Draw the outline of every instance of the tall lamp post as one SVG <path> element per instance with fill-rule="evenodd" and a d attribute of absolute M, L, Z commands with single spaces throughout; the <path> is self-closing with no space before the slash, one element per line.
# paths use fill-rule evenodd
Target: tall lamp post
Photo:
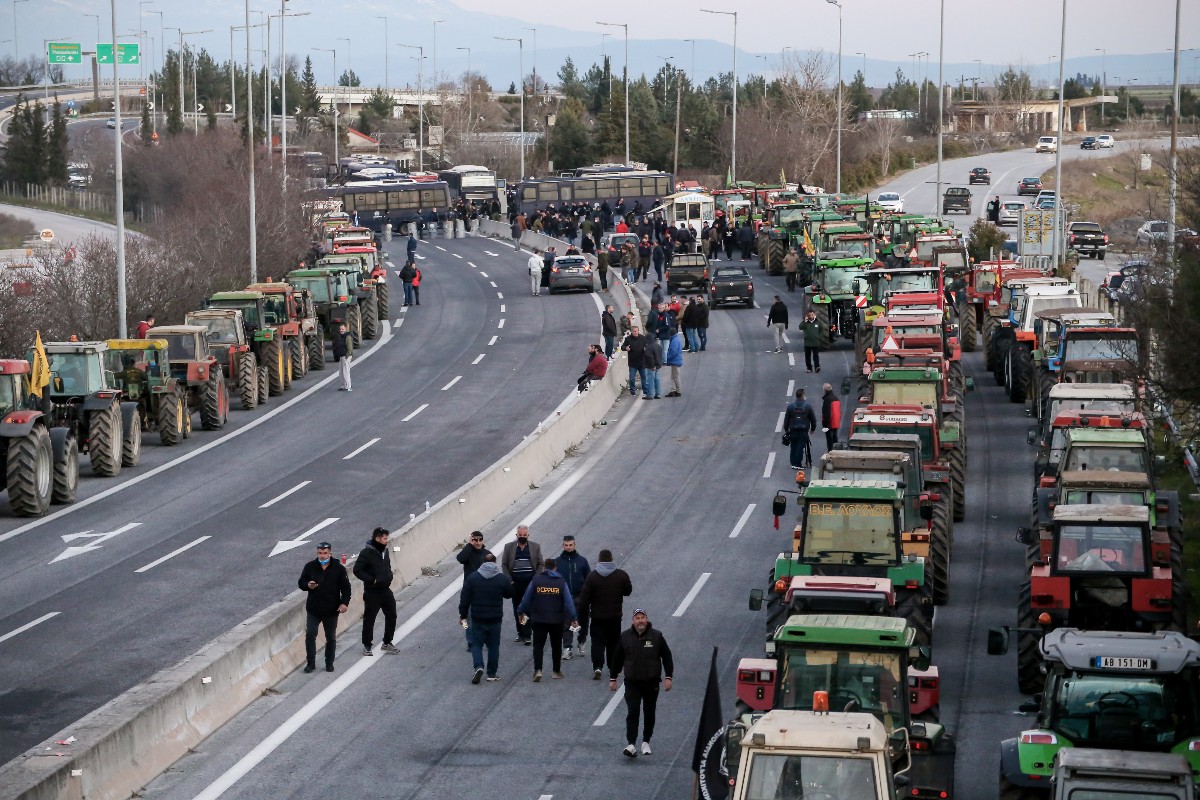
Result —
<path fill-rule="evenodd" d="M 437 25 L 447 21 L 444 19 L 437 19 L 432 21 L 432 39 L 431 68 L 433 81 L 432 81 L 435 93 L 438 85 L 437 58 Z M 421 65 L 423 68 L 423 59 Z"/>
<path fill-rule="evenodd" d="M 842 170 L 842 133 L 844 112 L 843 108 L 842 53 L 842 37 L 843 25 L 842 4 L 836 0 L 827 0 L 827 2 L 837 7 L 838 11 L 839 32 L 838 39 L 838 79 L 837 102 L 837 154 L 836 177 L 836 191 L 839 195 L 842 190 L 841 174 Z"/>
<path fill-rule="evenodd" d="M 943 151 L 944 105 L 944 42 L 945 0 L 941 0 L 940 5 L 939 32 L 939 65 L 937 90 L 938 94 L 937 147 L 936 191 L 934 202 L 935 208 L 939 208 L 942 201 L 941 187 L 942 183 Z"/>
<path fill-rule="evenodd" d="M 1056 271 L 1059 265 L 1059 257 L 1062 250 L 1062 235 L 1061 212 L 1064 200 L 1064 194 L 1061 179 L 1061 158 L 1063 139 L 1065 102 L 1064 97 L 1066 24 L 1067 0 L 1062 0 L 1060 31 L 1060 50 L 1058 58 L 1059 69 L 1058 90 L 1057 123 L 1056 129 L 1057 143 L 1055 150 L 1055 192 L 1054 215 L 1054 234 L 1052 252 L 1052 265 Z"/>
<path fill-rule="evenodd" d="M 520 98 L 520 139 L 519 143 L 520 159 L 520 173 L 519 180 L 525 180 L 525 142 L 524 138 L 525 122 L 524 95 L 525 97 L 523 74 L 523 40 L 518 37 L 498 37 L 494 39 L 505 41 L 514 41 L 518 43 L 519 49 L 519 66 L 520 74 L 519 78 Z"/>
<path fill-rule="evenodd" d="M 630 164 L 629 107 L 629 96 L 628 87 L 629 68 L 628 57 L 628 23 L 619 23 L 597 22 L 599 25 L 611 27 L 620 27 L 624 29 L 625 48 L 624 87 L 625 119 L 625 163 Z"/>
<path fill-rule="evenodd" d="M 1173 264 L 1175 260 L 1176 242 L 1175 244 L 1177 204 L 1177 155 L 1178 125 L 1180 117 L 1180 40 L 1181 0 L 1176 0 L 1173 65 L 1172 111 L 1170 134 L 1170 152 L 1169 156 L 1167 234 L 1169 261 Z"/>
<path fill-rule="evenodd" d="M 384 21 L 384 28 L 385 48 L 384 52 L 385 58 L 385 75 L 384 88 L 386 93 L 390 96 L 389 63 L 389 53 L 387 48 L 389 47 L 388 20 L 387 16 L 377 16 L 376 18 Z"/>
<path fill-rule="evenodd" d="M 861 52 L 855 52 L 855 55 L 862 56 L 863 60 L 863 66 L 862 73 L 864 82 L 864 86 L 866 83 L 867 71 L 867 57 L 865 53 Z"/>
<path fill-rule="evenodd" d="M 182 124 L 185 111 L 184 71 L 183 61 L 185 42 L 185 37 L 193 35 L 197 35 L 212 32 L 210 29 L 195 31 L 179 31 L 179 105 Z M 247 37 L 249 36 L 249 32 L 247 32 Z"/>
<path fill-rule="evenodd" d="M 1102 48 L 1095 48 L 1094 51 L 1102 53 L 1102 97 L 1107 95 L 1106 58 L 1106 49 Z M 1101 122 L 1103 125 L 1103 121 L 1106 114 L 1106 105 L 1102 99 L 1101 106 Z"/>
<path fill-rule="evenodd" d="M 326 52 L 332 53 L 333 59 L 333 73 L 335 76 L 335 82 L 334 97 L 332 101 L 333 110 L 334 134 L 334 151 L 335 169 L 340 175 L 340 163 L 339 152 L 340 130 L 338 119 L 340 114 L 337 104 L 337 89 L 336 48 L 310 48 L 315 51 Z"/>
<path fill-rule="evenodd" d="M 536 97 L 538 90 L 537 72 L 536 68 L 537 46 L 537 27 L 522 28 L 524 30 L 532 32 L 532 50 L 531 65 L 532 77 L 531 96 Z"/>
<path fill-rule="evenodd" d="M 738 11 L 720 11 L 701 9 L 705 13 L 725 15 L 733 17 L 733 81 L 732 146 L 730 176 L 733 183 L 737 181 L 737 105 L 738 87 L 737 54 L 737 27 Z"/>
<path fill-rule="evenodd" d="M 162 10 L 151 10 L 149 13 L 158 15 L 160 24 L 160 36 L 158 39 L 158 44 L 159 56 L 158 61 L 160 73 L 160 79 L 165 73 L 165 55 L 166 47 L 163 14 Z M 157 120 L 159 113 L 156 102 L 154 114 L 152 114 L 153 130 L 157 134 Z"/>
<path fill-rule="evenodd" d="M 694 87 L 695 52 L 695 46 L 696 40 L 692 39 L 685 39 L 681 41 L 691 44 L 691 59 L 688 77 L 689 77 L 689 81 Z"/>
<path fill-rule="evenodd" d="M 13 27 L 14 59 L 19 59 L 19 44 L 17 18 L 17 3 L 27 2 L 30 0 L 13 0 Z M 113 37 L 115 43 L 116 39 L 115 27 Z"/>
<path fill-rule="evenodd" d="M 468 60 L 467 69 L 467 78 L 468 120 L 468 131 L 474 122 L 473 105 L 473 90 L 474 86 L 471 68 L 471 47 L 455 47 L 458 51 L 466 50 Z"/>
<path fill-rule="evenodd" d="M 418 67 L 418 104 L 419 108 L 418 127 L 418 170 L 423 172 L 424 140 L 423 136 L 424 128 L 424 118 L 423 67 L 424 61 L 423 46 L 401 44 L 397 46 L 409 49 L 417 49 L 419 54 Z"/>
<path fill-rule="evenodd" d="M 116 232 L 117 304 L 119 338 L 127 338 L 126 296 L 125 231 L 123 201 L 123 147 L 118 60 L 115 55 L 118 22 L 117 24 L 116 0 L 110 0 L 112 33 L 112 40 L 114 44 L 114 56 L 112 60 L 114 101 L 114 114 L 116 126 L 114 161 L 114 201 Z M 14 45 L 16 33 L 16 16 L 15 7 L 18 0 L 14 0 Z"/>
<path fill-rule="evenodd" d="M 255 164 L 255 139 L 253 125 L 253 96 L 251 74 L 251 51 L 250 0 L 244 0 L 244 13 L 246 60 L 247 92 L 246 91 L 248 168 L 249 183 L 248 188 L 250 280 L 252 284 L 257 282 L 257 242 Z"/>

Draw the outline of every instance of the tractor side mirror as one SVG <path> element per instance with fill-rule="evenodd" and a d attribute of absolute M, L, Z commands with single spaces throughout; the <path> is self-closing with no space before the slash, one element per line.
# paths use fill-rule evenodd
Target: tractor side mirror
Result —
<path fill-rule="evenodd" d="M 990 628 L 987 635 L 987 653 L 990 655 L 997 655 L 1002 656 L 1007 654 L 1009 646 L 1009 629 L 1006 627 Z"/>
<path fill-rule="evenodd" d="M 853 293 L 855 297 L 861 296 L 862 292 L 861 280 L 856 278 L 853 281 L 852 285 L 853 289 Z"/>
<path fill-rule="evenodd" d="M 1156 476 L 1162 473 L 1167 464 L 1167 458 L 1163 455 L 1155 455 L 1153 459 L 1153 471 Z"/>
<path fill-rule="evenodd" d="M 735 781 L 740 761 L 742 743 L 746 730 L 745 726 L 739 723 L 730 723 L 725 730 L 725 748 L 724 759 L 727 772 L 730 781 Z"/>
<path fill-rule="evenodd" d="M 1023 713 L 1037 713 L 1040 711 L 1042 694 L 1037 694 L 1032 698 L 1021 703 L 1018 707 L 1018 712 Z"/>
<path fill-rule="evenodd" d="M 110 370 L 105 370 L 104 373 L 105 381 L 105 385 L 109 387 L 114 387 L 118 386 L 117 380 L 114 372 Z"/>
<path fill-rule="evenodd" d="M 975 382 L 973 377 L 966 377 L 964 383 L 966 391 L 971 392 L 975 391 Z"/>
<path fill-rule="evenodd" d="M 933 519 L 933 512 L 934 510 L 932 502 L 927 501 L 920 504 L 920 518 L 925 521 L 929 521 Z"/>
<path fill-rule="evenodd" d="M 1028 527 L 1019 527 L 1015 537 L 1016 542 L 1026 545 L 1031 545 L 1034 541 L 1034 536 L 1033 529 Z"/>
<path fill-rule="evenodd" d="M 851 381 L 849 376 L 845 376 L 842 380 L 840 387 L 840 392 L 843 396 L 848 395 L 851 389 Z"/>
<path fill-rule="evenodd" d="M 777 493 L 772 500 L 772 515 L 778 517 L 783 516 L 786 511 L 786 496 L 781 493 Z"/>
<path fill-rule="evenodd" d="M 909 649 L 909 665 L 915 669 L 923 671 L 929 669 L 931 661 L 931 651 L 929 647 L 925 645 L 915 646 Z"/>
<path fill-rule="evenodd" d="M 754 611 L 759 611 L 762 606 L 764 595 L 763 589 L 752 589 L 750 593 L 749 602 L 749 610 Z"/>
<path fill-rule="evenodd" d="M 1027 444 L 1032 445 L 1036 444 L 1038 436 L 1038 428 L 1034 426 L 1027 429 L 1026 440 Z"/>
<path fill-rule="evenodd" d="M 58 375 L 57 371 L 52 374 L 52 380 L 53 392 L 61 394 L 64 390 L 64 386 L 62 378 Z"/>

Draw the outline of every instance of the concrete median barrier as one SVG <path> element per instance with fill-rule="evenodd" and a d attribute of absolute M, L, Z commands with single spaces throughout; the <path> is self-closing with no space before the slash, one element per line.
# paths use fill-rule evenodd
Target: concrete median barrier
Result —
<path fill-rule="evenodd" d="M 125 800 L 303 663 L 304 594 L 298 590 L 249 619 L 179 663 L 161 671 L 0 768 L 0 800 Z M 606 377 L 584 392 L 567 398 L 553 414 L 507 454 L 417 518 L 394 531 L 392 542 L 398 589 L 421 577 L 423 568 L 434 566 L 459 545 L 469 531 L 481 528 L 551 472 L 608 412 L 624 386 L 624 355 L 613 359 Z M 361 585 L 355 579 L 351 609 L 340 619 L 339 633 L 362 619 Z"/>

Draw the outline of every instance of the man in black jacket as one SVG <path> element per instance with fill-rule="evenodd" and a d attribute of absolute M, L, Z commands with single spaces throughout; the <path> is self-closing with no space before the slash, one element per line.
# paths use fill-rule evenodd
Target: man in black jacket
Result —
<path fill-rule="evenodd" d="M 604 350 L 606 359 L 611 359 L 615 344 L 615 339 L 618 333 L 618 328 L 616 320 L 613 314 L 613 305 L 607 305 L 602 313 L 602 334 L 604 342 Z"/>
<path fill-rule="evenodd" d="M 643 375 L 644 354 L 648 345 L 653 348 L 654 344 L 649 342 L 649 338 L 641 335 L 639 326 L 633 324 L 630 334 L 626 337 L 621 346 L 621 350 L 628 353 L 629 383 L 630 396 L 637 397 L 638 378 Z M 645 391 L 646 387 L 644 381 L 641 388 Z"/>
<path fill-rule="evenodd" d="M 473 531 L 470 535 L 468 544 L 464 545 L 456 557 L 457 561 L 463 566 L 464 581 L 484 563 L 487 556 L 491 554 L 484 544 L 484 538 L 481 531 Z"/>
<path fill-rule="evenodd" d="M 622 751 L 629 759 L 638 756 L 636 744 L 640 712 L 644 708 L 643 740 L 641 750 L 642 755 L 651 755 L 650 740 L 654 732 L 656 708 L 660 679 L 666 692 L 672 689 L 673 659 L 670 649 L 661 633 L 652 627 L 644 609 L 634 609 L 632 626 L 621 634 L 614 662 L 610 667 L 610 690 L 617 691 L 617 672 L 623 670 L 624 676 L 625 699 L 627 707 L 626 728 L 627 745 Z"/>
<path fill-rule="evenodd" d="M 611 550 L 600 550 L 597 565 L 588 575 L 579 596 L 578 613 L 581 624 L 587 621 L 592 637 L 592 652 L 593 680 L 600 680 L 606 663 L 615 672 L 614 664 L 620 635 L 620 622 L 623 616 L 622 612 L 623 598 L 632 595 L 632 584 L 629 575 L 623 570 L 615 567 Z"/>
<path fill-rule="evenodd" d="M 488 551 L 480 567 L 468 576 L 460 593 L 459 611 L 460 623 L 466 627 L 473 661 L 472 684 L 478 684 L 484 675 L 483 647 L 487 646 L 487 682 L 499 681 L 497 673 L 504 604 L 504 599 L 513 597 L 513 584 L 496 563 L 496 557 Z"/>
<path fill-rule="evenodd" d="M 390 587 L 393 578 L 388 547 L 390 533 L 387 529 L 380 527 L 374 530 L 371 539 L 360 553 L 353 569 L 354 576 L 361 580 L 364 586 L 364 611 L 362 635 L 365 656 L 372 656 L 373 630 L 377 614 L 382 610 L 384 621 L 382 652 L 397 653 L 398 649 L 392 643 L 397 621 L 396 601 Z"/>
<path fill-rule="evenodd" d="M 338 331 L 332 338 L 331 342 L 333 359 L 338 363 L 342 385 L 339 390 L 348 392 L 352 391 L 350 368 L 353 345 L 351 335 L 348 331 L 346 326 L 343 322 L 339 327 Z"/>
<path fill-rule="evenodd" d="M 331 558 L 331 546 L 329 542 L 322 542 L 317 545 L 317 555 L 315 559 L 305 564 L 298 582 L 299 589 L 308 593 L 306 600 L 307 621 L 305 636 L 306 664 L 303 672 L 310 673 L 315 672 L 316 636 L 318 627 L 323 627 L 325 639 L 325 659 L 326 671 L 333 672 L 336 647 L 336 628 L 338 615 L 346 612 L 351 598 L 351 586 L 346 569 L 341 563 Z"/>
<path fill-rule="evenodd" d="M 784 333 L 788 326 L 789 319 L 788 314 L 788 309 L 779 295 L 774 295 L 774 302 L 770 308 L 767 320 L 768 324 L 773 330 L 775 342 L 775 353 L 783 353 Z"/>
<path fill-rule="evenodd" d="M 696 328 L 699 339 L 699 351 L 705 351 L 707 344 L 707 333 L 709 326 L 709 307 L 703 295 L 697 296 L 697 310 L 695 320 Z"/>

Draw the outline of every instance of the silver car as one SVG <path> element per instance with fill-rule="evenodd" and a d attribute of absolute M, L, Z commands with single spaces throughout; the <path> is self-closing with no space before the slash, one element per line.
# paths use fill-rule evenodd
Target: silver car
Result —
<path fill-rule="evenodd" d="M 556 257 L 549 276 L 549 293 L 560 290 L 583 289 L 591 293 L 595 291 L 593 280 L 593 270 L 589 262 L 581 255 L 570 255 Z"/>
<path fill-rule="evenodd" d="M 1026 203 L 1019 201 L 1005 201 L 1001 203 L 999 211 L 997 225 L 1002 226 L 1019 225 L 1021 213 L 1026 207 Z"/>

